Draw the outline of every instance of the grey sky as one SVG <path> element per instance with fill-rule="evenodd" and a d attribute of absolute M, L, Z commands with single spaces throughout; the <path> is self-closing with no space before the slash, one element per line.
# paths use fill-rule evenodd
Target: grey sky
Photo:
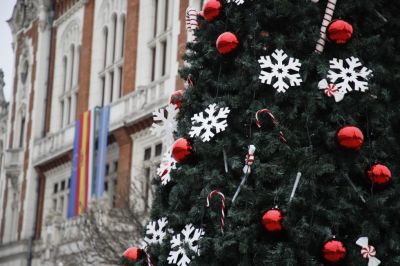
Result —
<path fill-rule="evenodd" d="M 12 85 L 13 66 L 14 62 L 14 56 L 11 45 L 12 41 L 12 35 L 9 27 L 6 21 L 11 17 L 14 4 L 15 4 L 16 0 L 0 0 L 0 68 L 3 69 L 5 77 L 5 83 L 6 83 L 4 91 L 6 99 L 10 100 Z"/>

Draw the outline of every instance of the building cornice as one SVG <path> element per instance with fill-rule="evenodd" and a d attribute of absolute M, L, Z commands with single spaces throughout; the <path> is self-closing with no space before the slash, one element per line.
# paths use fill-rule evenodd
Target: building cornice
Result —
<path fill-rule="evenodd" d="M 57 27 L 61 24 L 67 20 L 75 13 L 81 8 L 89 1 L 87 0 L 81 0 L 77 2 L 72 6 L 72 7 L 65 12 L 55 20 L 53 25 L 56 27 Z"/>

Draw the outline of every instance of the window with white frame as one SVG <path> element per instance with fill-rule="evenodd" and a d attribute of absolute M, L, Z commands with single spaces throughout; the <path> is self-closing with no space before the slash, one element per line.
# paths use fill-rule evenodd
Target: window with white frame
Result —
<path fill-rule="evenodd" d="M 13 140 L 12 147 L 16 149 L 19 149 L 24 147 L 25 138 L 26 134 L 26 125 L 27 127 L 26 115 L 27 111 L 26 110 L 26 106 L 24 102 L 23 102 L 19 104 L 19 109 L 18 109 L 15 117 L 15 121 L 13 127 Z"/>
<path fill-rule="evenodd" d="M 52 183 L 51 205 L 51 211 L 55 213 L 60 213 L 61 217 L 66 218 L 67 214 L 68 200 L 69 192 L 70 178 L 64 178 L 66 179 L 56 180 Z"/>
<path fill-rule="evenodd" d="M 116 100 L 122 96 L 123 67 L 123 63 L 125 32 L 125 13 L 119 11 L 115 11 L 110 14 L 106 14 L 107 18 L 104 19 L 105 22 L 102 29 L 102 47 L 101 51 L 102 55 L 102 66 L 99 72 L 100 88 L 102 93 L 101 102 L 103 106 Z"/>
<path fill-rule="evenodd" d="M 143 167 L 142 171 L 141 190 L 143 198 L 144 204 L 144 210 L 146 213 L 151 206 L 153 191 L 151 182 L 156 174 L 156 170 L 160 163 L 162 152 L 162 143 L 158 143 L 147 147 L 143 150 Z"/>
<path fill-rule="evenodd" d="M 61 38 L 61 47 L 59 56 L 60 64 L 58 88 L 59 93 L 58 97 L 60 112 L 59 111 L 60 117 L 59 123 L 61 128 L 63 128 L 75 121 L 77 100 L 78 92 L 79 70 L 81 34 L 80 28 L 77 22 L 73 21 L 67 27 Z"/>
<path fill-rule="evenodd" d="M 13 148 L 22 148 L 24 145 L 24 141 L 26 129 L 26 120 L 27 110 L 26 108 L 28 88 L 31 84 L 30 79 L 30 71 L 31 67 L 29 62 L 27 49 L 25 49 L 22 54 L 24 55 L 20 58 L 19 73 L 18 87 L 17 91 L 18 97 L 16 98 L 15 103 L 17 110 L 13 127 L 14 136 L 13 143 Z"/>
<path fill-rule="evenodd" d="M 116 203 L 118 198 L 117 191 L 117 184 L 118 178 L 117 180 L 118 164 L 118 160 L 117 160 L 106 163 L 105 178 L 105 192 L 108 194 L 109 204 L 110 207 L 116 207 Z"/>
<path fill-rule="evenodd" d="M 63 56 L 62 65 L 62 92 L 59 98 L 60 102 L 61 110 L 61 127 L 65 127 L 71 123 L 75 120 L 76 105 L 78 86 L 78 78 L 79 60 L 80 46 L 78 45 L 71 44 L 69 48 L 67 53 Z"/>
<path fill-rule="evenodd" d="M 153 13 L 151 17 L 153 17 L 152 37 L 147 45 L 151 55 L 150 83 L 157 80 L 161 79 L 167 75 L 169 69 L 170 52 L 169 54 L 172 35 L 172 14 L 174 1 L 170 0 L 150 0 L 153 1 Z"/>

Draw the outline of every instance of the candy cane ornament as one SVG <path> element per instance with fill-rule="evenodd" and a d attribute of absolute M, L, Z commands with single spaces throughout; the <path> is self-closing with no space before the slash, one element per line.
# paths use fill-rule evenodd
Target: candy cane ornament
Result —
<path fill-rule="evenodd" d="M 245 165 L 243 171 L 244 175 L 242 176 L 242 180 L 235 193 L 232 199 L 232 203 L 234 203 L 242 187 L 246 181 L 251 171 L 251 167 L 254 163 L 254 153 L 256 149 L 254 145 L 250 145 L 249 148 L 247 156 L 246 154 Z"/>
<path fill-rule="evenodd" d="M 255 115 L 256 126 L 259 128 L 262 128 L 262 122 L 260 118 L 260 117 L 262 114 L 266 114 L 270 119 L 274 128 L 278 126 L 279 124 L 278 120 L 275 117 L 269 109 L 265 109 L 265 108 L 257 111 Z M 287 144 L 287 141 L 282 131 L 279 131 L 279 139 L 282 143 Z"/>
<path fill-rule="evenodd" d="M 323 52 L 327 37 L 326 32 L 328 25 L 331 23 L 335 9 L 337 1 L 338 0 L 328 0 L 328 3 L 326 8 L 325 13 L 320 31 L 320 37 L 318 41 L 317 42 L 315 50 L 316 53 L 321 53 Z"/>
<path fill-rule="evenodd" d="M 224 194 L 217 190 L 214 190 L 209 193 L 207 197 L 206 206 L 208 209 L 210 206 L 210 202 L 211 198 L 215 195 L 217 195 L 221 196 L 221 230 L 222 234 L 224 234 L 224 230 L 225 222 L 224 223 L 225 217 L 225 198 Z"/>
<path fill-rule="evenodd" d="M 147 251 L 146 249 L 145 253 L 147 258 L 147 262 L 148 266 L 153 266 L 153 264 L 150 256 L 148 252 Z"/>
<path fill-rule="evenodd" d="M 261 109 L 257 111 L 255 115 L 256 123 L 256 124 L 258 128 L 262 128 L 262 124 L 260 119 L 260 115 L 263 113 L 267 114 L 270 118 L 274 127 L 278 126 L 279 123 L 278 122 L 275 117 L 269 109 Z"/>
<path fill-rule="evenodd" d="M 196 28 L 197 30 L 198 24 L 197 20 L 198 12 L 196 9 L 189 7 L 188 7 L 186 11 L 186 18 L 185 16 L 186 22 L 186 28 L 188 32 L 193 32 Z"/>

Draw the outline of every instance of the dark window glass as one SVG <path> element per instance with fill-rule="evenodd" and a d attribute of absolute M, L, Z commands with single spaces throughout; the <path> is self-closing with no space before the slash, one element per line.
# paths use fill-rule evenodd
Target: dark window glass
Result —
<path fill-rule="evenodd" d="M 144 160 L 149 160 L 151 157 L 151 148 L 147 148 L 146 150 L 145 148 L 144 156 Z"/>
<path fill-rule="evenodd" d="M 155 10 L 154 17 L 154 36 L 158 35 L 157 34 L 157 24 L 158 20 L 157 22 L 158 14 L 158 6 L 159 2 L 158 4 L 159 1 L 157 0 L 153 1 L 155 2 L 155 8 L 154 12 Z"/>
<path fill-rule="evenodd" d="M 155 148 L 155 156 L 160 156 L 162 152 L 162 144 L 160 143 L 161 144 L 157 144 Z"/>
<path fill-rule="evenodd" d="M 21 121 L 20 130 L 20 134 L 19 147 L 21 147 L 22 149 L 23 145 L 25 132 L 25 117 L 22 117 Z"/>
<path fill-rule="evenodd" d="M 66 183 L 64 179 L 61 183 L 61 185 L 60 190 L 63 191 L 65 190 L 65 183 Z"/>
<path fill-rule="evenodd" d="M 164 42 L 161 42 L 162 52 L 162 71 L 161 76 L 164 76 L 166 73 L 166 69 L 167 65 L 166 67 L 167 59 L 167 45 L 166 41 L 162 41 Z"/>
<path fill-rule="evenodd" d="M 53 192 L 55 195 L 58 191 L 58 183 L 55 183 L 53 188 Z"/>
<path fill-rule="evenodd" d="M 152 67 L 151 65 L 152 69 L 151 76 L 151 81 L 154 81 L 155 79 L 155 71 L 156 65 L 155 67 L 156 57 L 156 48 L 155 47 L 151 48 L 152 50 Z"/>
<path fill-rule="evenodd" d="M 120 50 L 121 48 L 121 52 L 120 57 L 122 58 L 124 54 L 124 50 L 125 34 L 125 18 L 123 15 L 121 19 L 122 32 L 121 45 Z"/>
<path fill-rule="evenodd" d="M 110 97 L 110 102 L 113 102 L 113 98 L 114 82 L 114 72 L 110 72 L 111 88 L 110 92 L 110 96 L 109 99 Z"/>
<path fill-rule="evenodd" d="M 110 165 L 108 164 L 106 164 L 106 168 L 105 173 L 108 177 L 110 170 Z"/>
<path fill-rule="evenodd" d="M 164 22 L 164 29 L 165 31 L 168 27 L 169 11 L 169 0 L 165 0 L 165 7 Z"/>

